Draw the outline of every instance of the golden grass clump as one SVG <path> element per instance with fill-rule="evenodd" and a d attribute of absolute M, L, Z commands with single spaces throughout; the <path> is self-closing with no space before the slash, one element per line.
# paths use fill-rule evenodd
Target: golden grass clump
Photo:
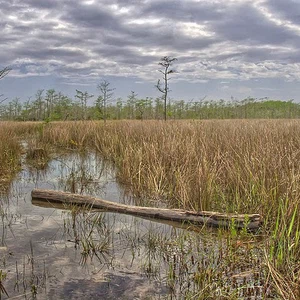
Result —
<path fill-rule="evenodd" d="M 21 148 L 15 132 L 14 133 L 14 128 L 11 127 L 11 123 L 7 122 L 1 122 L 0 125 L 0 186 L 6 186 L 10 181 L 13 177 L 15 173 L 19 170 L 20 165 L 19 158 L 20 160 Z"/>
<path fill-rule="evenodd" d="M 265 218 L 262 233 L 268 237 L 266 243 L 266 265 L 275 284 L 284 299 L 300 299 L 300 207 L 300 120 L 211 120 L 209 121 L 110 121 L 106 123 L 89 121 L 81 122 L 55 122 L 48 124 L 27 125 L 22 129 L 12 127 L 9 132 L 17 131 L 31 134 L 35 130 L 38 145 L 52 145 L 63 149 L 96 150 L 103 158 L 112 162 L 116 168 L 118 180 L 129 187 L 132 194 L 143 199 L 150 199 L 152 205 L 195 210 L 214 210 L 222 212 L 259 213 Z M 10 159 L 18 153 L 18 147 L 14 133 L 7 134 L 9 125 L 0 129 L 1 146 L 0 153 L 0 164 L 10 166 Z"/>
<path fill-rule="evenodd" d="M 298 133 L 299 121 L 232 121 L 174 122 L 166 123 L 151 121 L 147 122 L 121 122 L 106 127 L 94 126 L 94 133 L 89 135 L 93 140 L 98 151 L 106 157 L 117 163 L 119 179 L 131 185 L 134 193 L 156 196 L 160 201 L 164 200 L 174 207 L 199 210 L 216 209 L 246 213 L 250 210 L 259 211 L 264 215 L 266 209 L 280 198 L 287 198 L 294 199 L 299 197 L 299 192 L 296 188 L 299 184 L 300 167 L 298 161 L 300 154 L 300 137 Z"/>
<path fill-rule="evenodd" d="M 96 148 L 106 157 L 116 162 L 118 178 L 132 188 L 132 193 L 137 196 L 152 198 L 158 206 L 163 203 L 169 207 L 198 210 L 215 210 L 225 212 L 252 213 L 260 213 L 264 219 L 262 233 L 270 236 L 266 245 L 266 264 L 280 294 L 286 299 L 300 299 L 300 216 L 299 212 L 300 192 L 300 120 L 254 120 L 218 121 L 195 122 L 185 121 L 164 123 L 152 121 L 146 122 L 121 122 L 109 127 L 96 131 Z"/>
<path fill-rule="evenodd" d="M 40 142 L 47 144 L 56 146 L 57 148 L 66 149 L 74 149 L 86 151 L 89 147 L 93 141 L 93 137 L 96 129 L 99 125 L 95 125 L 98 124 L 94 122 L 84 121 L 73 122 L 52 122 L 48 124 L 44 124 L 40 133 Z"/>
<path fill-rule="evenodd" d="M 5 190 L 9 185 L 11 181 L 20 169 L 21 165 L 20 163 L 21 155 L 23 151 L 22 146 L 22 141 L 25 141 L 28 137 L 32 136 L 36 136 L 42 125 L 42 123 L 32 122 L 18 122 L 2 121 L 0 124 L 0 190 Z"/>
<path fill-rule="evenodd" d="M 143 121 L 133 121 L 109 122 L 105 125 L 99 122 L 60 122 L 48 124 L 44 127 L 41 137 L 43 142 L 65 148 L 74 148 L 82 150 L 95 149 L 106 159 L 113 161 L 116 165 L 119 179 L 130 186 L 133 193 L 139 196 L 144 196 L 166 202 L 168 206 L 199 210 L 209 210 L 214 209 L 223 211 L 245 213 L 252 211 L 266 215 L 273 206 L 277 207 L 279 199 L 293 201 L 299 200 L 300 167 L 298 163 L 300 156 L 300 121 L 270 120 L 241 120 L 215 121 L 181 121 L 175 122 Z"/>

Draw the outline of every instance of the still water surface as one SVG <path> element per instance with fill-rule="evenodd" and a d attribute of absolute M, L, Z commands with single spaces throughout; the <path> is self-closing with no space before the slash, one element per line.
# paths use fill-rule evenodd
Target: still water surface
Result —
<path fill-rule="evenodd" d="M 170 234 L 173 228 L 167 225 L 152 222 L 138 218 L 119 214 L 88 211 L 78 213 L 75 208 L 59 209 L 52 207 L 39 207 L 31 203 L 31 190 L 35 188 L 69 191 L 97 196 L 108 200 L 132 203 L 132 199 L 125 195 L 125 191 L 116 181 L 114 171 L 93 153 L 84 156 L 77 154 L 58 157 L 50 162 L 40 170 L 24 163 L 23 170 L 12 184 L 9 193 L 1 195 L 2 218 L 0 255 L 1 259 L 1 269 L 8 274 L 2 284 L 10 298 L 65 299 L 143 299 L 161 298 L 169 292 L 165 283 L 165 278 L 154 275 L 155 270 L 149 269 L 149 249 L 146 249 L 147 240 L 156 234 Z M 153 262 L 153 269 L 157 262 Z M 2 293 L 4 298 L 8 296 Z"/>
<path fill-rule="evenodd" d="M 57 156 L 46 165 L 32 166 L 23 158 L 23 169 L 12 184 L 9 193 L 1 193 L 1 225 L 0 269 L 4 272 L 0 277 L 2 285 L 2 298 L 19 299 L 184 299 L 188 297 L 195 300 L 203 289 L 237 289 L 236 295 L 245 293 L 244 287 L 252 288 L 248 299 L 261 299 L 260 295 L 263 287 L 261 270 L 256 268 L 260 263 L 260 258 L 255 249 L 247 257 L 242 249 L 240 255 L 241 261 L 225 261 L 223 256 L 228 254 L 228 250 L 219 236 L 214 239 L 211 231 L 207 234 L 181 229 L 173 226 L 126 215 L 104 212 L 78 209 L 74 207 L 34 206 L 31 201 L 31 190 L 36 188 L 68 191 L 96 196 L 108 200 L 131 204 L 135 201 L 117 181 L 114 170 L 94 153 L 83 155 L 73 154 Z M 213 273 L 219 280 L 207 287 L 206 282 Z M 250 271 L 250 275 L 235 279 L 236 274 L 246 274 Z M 220 287 L 221 281 L 224 286 Z"/>

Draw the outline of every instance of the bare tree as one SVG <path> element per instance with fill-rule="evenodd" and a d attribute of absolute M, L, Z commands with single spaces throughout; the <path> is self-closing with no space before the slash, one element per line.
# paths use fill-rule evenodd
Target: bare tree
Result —
<path fill-rule="evenodd" d="M 169 86 L 168 79 L 169 81 L 169 74 L 176 72 L 172 69 L 169 68 L 172 66 L 173 62 L 177 60 L 177 58 L 173 58 L 168 56 L 164 56 L 158 64 L 164 68 L 158 71 L 163 74 L 163 82 L 162 84 L 159 78 L 158 81 L 156 85 L 156 88 L 163 94 L 162 96 L 164 103 L 164 116 L 165 122 L 167 119 L 167 100 L 168 92 L 170 91 Z"/>
<path fill-rule="evenodd" d="M 79 90 L 76 89 L 76 93 L 75 97 L 79 99 L 80 101 L 82 112 L 82 119 L 85 120 L 87 119 L 87 103 L 88 99 L 94 97 L 94 95 L 89 95 L 87 91 L 83 92 Z"/>
<path fill-rule="evenodd" d="M 36 117 L 35 115 L 36 120 L 41 120 L 42 118 L 42 114 L 44 108 L 45 110 L 43 96 L 44 91 L 45 90 L 41 89 L 37 91 L 35 96 L 36 98 L 36 100 L 34 102 Z M 45 111 L 44 114 L 45 116 Z"/>
<path fill-rule="evenodd" d="M 7 75 L 11 70 L 11 68 L 7 67 L 3 68 L 5 69 L 0 70 L 0 79 L 1 79 Z"/>
<path fill-rule="evenodd" d="M 54 105 L 58 98 L 58 96 L 55 90 L 54 89 L 50 89 L 46 91 L 45 99 L 46 105 L 46 114 L 45 118 L 48 119 L 50 118 L 52 111 Z"/>
<path fill-rule="evenodd" d="M 128 113 L 129 113 L 128 115 L 129 119 L 134 119 L 135 112 L 134 109 L 136 104 L 137 98 L 138 95 L 133 91 L 131 91 L 131 93 L 127 98 L 127 105 L 129 110 Z"/>
<path fill-rule="evenodd" d="M 103 80 L 97 87 L 100 91 L 102 95 L 100 97 L 102 98 L 98 98 L 102 101 L 103 115 L 103 119 L 106 124 L 107 114 L 107 105 L 108 101 L 112 100 L 115 88 L 111 88 L 109 82 L 105 80 Z"/>
<path fill-rule="evenodd" d="M 2 104 L 5 100 L 6 102 L 7 98 L 1 99 L 4 95 L 2 94 L 0 94 L 0 104 Z"/>
<path fill-rule="evenodd" d="M 4 78 L 11 70 L 11 68 L 7 67 L 3 68 L 5 69 L 0 70 L 0 79 Z M 3 96 L 3 94 L 0 94 L 0 104 L 4 102 L 6 100 L 8 99 L 6 98 L 5 98 L 1 100 L 1 99 Z"/>

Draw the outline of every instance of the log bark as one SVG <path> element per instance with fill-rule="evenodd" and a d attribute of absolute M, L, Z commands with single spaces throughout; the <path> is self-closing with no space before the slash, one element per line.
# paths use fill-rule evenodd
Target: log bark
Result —
<path fill-rule="evenodd" d="M 128 214 L 141 217 L 159 220 L 169 220 L 174 222 L 178 222 L 195 225 L 206 225 L 216 227 L 230 227 L 234 219 L 235 228 L 239 229 L 246 228 L 249 230 L 257 230 L 261 224 L 261 218 L 259 214 L 227 214 L 215 212 L 205 211 L 198 212 L 181 210 L 182 209 L 170 209 L 150 207 L 133 206 L 109 201 L 89 196 L 69 193 L 65 192 L 49 190 L 34 189 L 31 194 L 33 202 L 37 200 L 39 201 L 39 205 L 43 202 L 67 204 L 76 205 L 87 206 L 94 209 L 99 209 L 107 211 Z"/>

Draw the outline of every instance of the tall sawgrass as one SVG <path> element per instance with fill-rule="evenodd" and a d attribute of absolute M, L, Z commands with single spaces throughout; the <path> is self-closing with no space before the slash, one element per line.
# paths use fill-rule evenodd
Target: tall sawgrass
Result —
<path fill-rule="evenodd" d="M 46 124 L 28 125 L 27 129 L 13 129 L 20 134 L 31 134 L 34 130 L 38 144 L 51 145 L 63 149 L 76 149 L 82 151 L 90 149 L 97 150 L 103 158 L 112 162 L 116 167 L 118 180 L 130 189 L 133 194 L 153 205 L 194 210 L 215 210 L 223 212 L 252 213 L 260 213 L 263 218 L 263 227 L 261 233 L 266 236 L 265 249 L 265 264 L 276 287 L 283 298 L 297 299 L 300 295 L 300 245 L 299 241 L 300 215 L 299 211 L 300 191 L 300 120 L 213 120 L 211 121 L 172 121 L 168 122 L 152 121 L 145 121 L 93 122 L 61 122 Z"/>
<path fill-rule="evenodd" d="M 45 130 L 44 138 L 49 142 L 65 147 L 84 149 L 88 147 L 96 148 L 101 155 L 116 165 L 118 179 L 130 188 L 132 193 L 140 198 L 151 199 L 152 205 L 197 210 L 216 210 L 224 212 L 253 213 L 260 213 L 264 219 L 262 234 L 267 236 L 265 262 L 275 286 L 284 298 L 297 299 L 300 295 L 299 287 L 300 253 L 299 236 L 300 216 L 299 212 L 300 190 L 300 122 L 296 120 L 251 120 L 219 121 L 215 120 L 199 122 L 182 121 L 165 123 L 156 121 L 138 122 L 118 122 L 106 124 L 89 122 L 83 123 L 63 123 L 53 124 Z"/>
<path fill-rule="evenodd" d="M 32 122 L 0 122 L 0 191 L 5 190 L 9 185 L 11 181 L 20 169 L 21 165 L 21 156 L 23 152 L 22 142 L 30 137 L 34 136 L 36 141 L 37 134 L 40 130 L 42 123 Z"/>
<path fill-rule="evenodd" d="M 16 135 L 13 128 L 11 128 L 10 123 L 7 122 L 3 123 L 3 121 L 0 125 L 0 186 L 5 187 L 10 181 L 13 177 L 15 173 L 19 170 L 20 164 L 20 158 L 21 148 Z"/>
<path fill-rule="evenodd" d="M 267 218 L 272 210 L 272 218 L 276 216 L 279 203 L 285 199 L 289 199 L 289 203 L 296 203 L 300 196 L 299 186 L 300 182 L 300 166 L 298 162 L 300 157 L 300 122 L 279 120 L 273 121 L 255 121 L 235 120 L 237 121 L 173 122 L 162 123 L 157 121 L 141 122 L 114 122 L 106 124 L 90 122 L 64 123 L 53 123 L 43 129 L 42 139 L 44 143 L 49 143 L 60 147 L 84 150 L 90 148 L 96 149 L 103 157 L 115 163 L 119 180 L 131 187 L 133 193 L 139 196 L 150 197 L 158 201 L 157 206 L 163 201 L 169 206 L 187 209 L 202 210 L 214 209 L 229 212 L 247 213 L 251 211 L 260 213 Z"/>

